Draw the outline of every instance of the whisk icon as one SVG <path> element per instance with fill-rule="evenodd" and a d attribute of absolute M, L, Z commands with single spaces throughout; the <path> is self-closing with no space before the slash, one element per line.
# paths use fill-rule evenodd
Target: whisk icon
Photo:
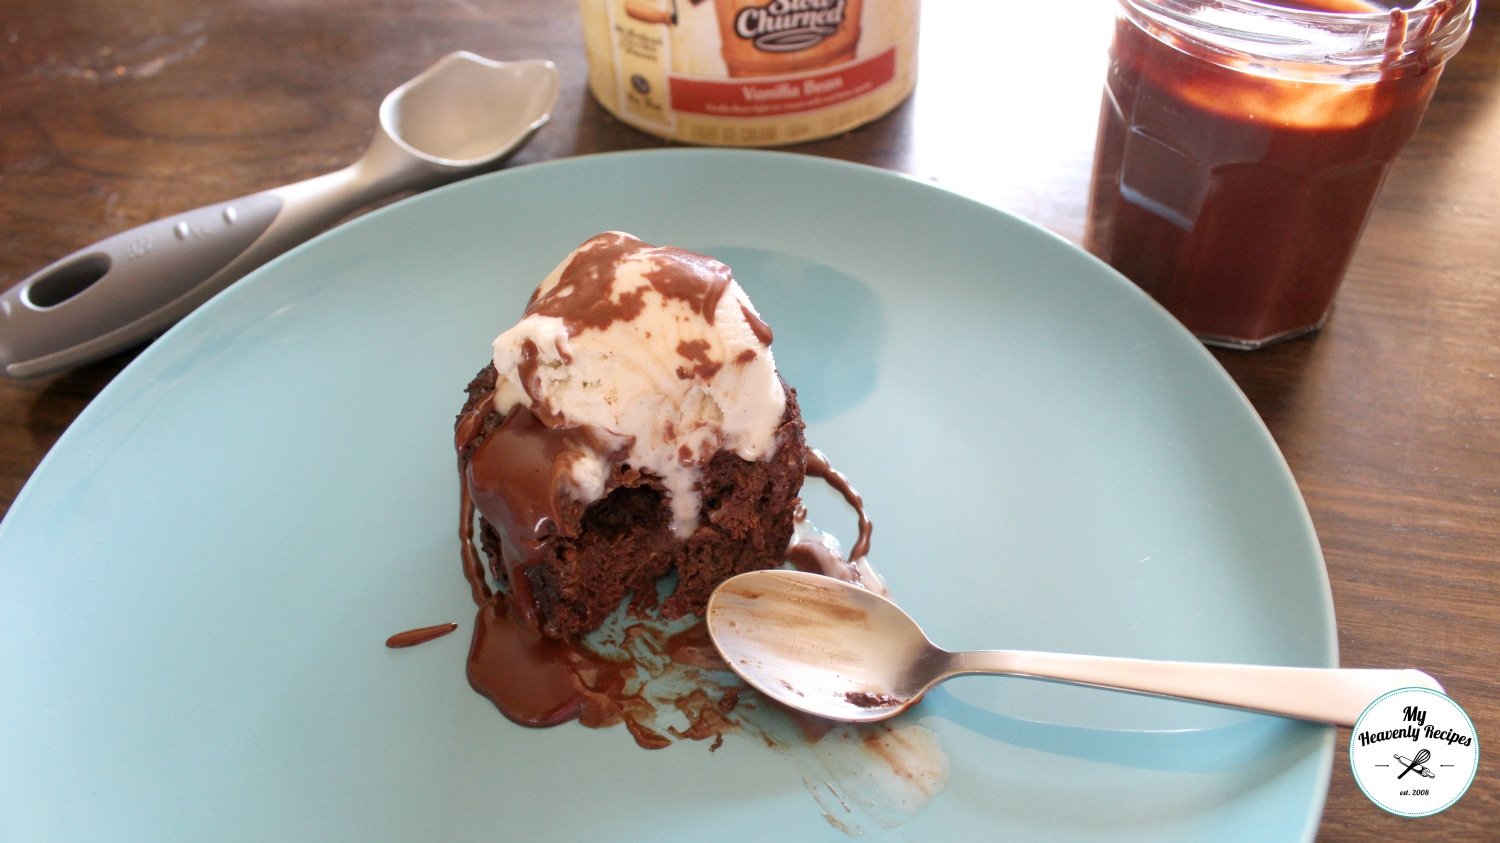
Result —
<path fill-rule="evenodd" d="M 1403 778 L 1407 773 L 1414 772 L 1421 776 L 1428 778 L 1435 778 L 1435 774 L 1424 765 L 1431 759 L 1431 752 L 1425 748 L 1418 751 L 1412 759 L 1404 758 L 1398 754 L 1393 757 L 1407 767 L 1397 775 L 1398 779 Z"/>

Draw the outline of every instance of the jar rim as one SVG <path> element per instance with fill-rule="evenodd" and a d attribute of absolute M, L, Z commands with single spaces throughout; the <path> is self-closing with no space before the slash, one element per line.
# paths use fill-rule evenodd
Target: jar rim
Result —
<path fill-rule="evenodd" d="M 1475 0 L 1424 0 L 1408 7 L 1398 4 L 1370 3 L 1370 12 L 1321 10 L 1287 7 L 1268 0 L 1118 0 L 1120 14 L 1147 32 L 1180 47 L 1187 44 L 1223 65 L 1253 64 L 1260 70 L 1310 81 L 1365 81 L 1423 74 L 1445 62 L 1463 46 L 1472 27 Z"/>

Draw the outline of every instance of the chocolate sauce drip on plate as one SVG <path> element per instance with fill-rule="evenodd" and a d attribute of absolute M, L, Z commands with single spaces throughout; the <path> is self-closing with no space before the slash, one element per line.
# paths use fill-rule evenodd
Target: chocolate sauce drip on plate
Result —
<path fill-rule="evenodd" d="M 458 625 L 455 621 L 441 624 L 412 629 L 397 633 L 389 637 L 386 642 L 386 647 L 395 649 L 411 647 L 442 637 L 456 630 Z"/>
<path fill-rule="evenodd" d="M 492 701 L 505 716 L 522 725 L 537 727 L 552 726 L 578 718 L 582 712 L 584 702 L 573 659 L 582 657 L 561 640 L 547 638 L 532 626 L 517 622 L 504 595 L 496 595 L 479 606 L 466 668 L 471 687 Z"/>

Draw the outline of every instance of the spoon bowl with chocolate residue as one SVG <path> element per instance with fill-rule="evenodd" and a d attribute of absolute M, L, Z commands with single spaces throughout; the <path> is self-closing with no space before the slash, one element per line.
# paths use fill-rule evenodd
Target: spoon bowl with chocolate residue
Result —
<path fill-rule="evenodd" d="M 1180 662 L 1008 650 L 951 652 L 935 646 L 911 617 L 892 601 L 855 585 L 813 573 L 772 569 L 739 575 L 723 583 L 709 599 L 706 616 L 709 633 L 730 667 L 750 685 L 780 703 L 812 715 L 848 722 L 873 722 L 893 717 L 915 704 L 929 688 L 956 676 L 976 674 L 1018 676 L 1195 701 L 1324 723 L 1353 726 L 1365 708 L 1384 693 L 1407 686 L 1443 690 L 1431 676 L 1414 669 L 1344 669 Z"/>

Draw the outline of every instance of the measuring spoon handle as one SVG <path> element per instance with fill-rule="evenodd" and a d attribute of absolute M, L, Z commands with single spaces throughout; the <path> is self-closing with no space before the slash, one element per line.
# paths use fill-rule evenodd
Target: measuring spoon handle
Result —
<path fill-rule="evenodd" d="M 79 366 L 153 338 L 231 283 L 382 195 L 443 180 L 450 175 L 404 153 L 382 130 L 360 160 L 336 172 L 166 217 L 116 234 L 58 260 L 0 294 L 0 371 L 12 378 L 35 377 Z"/>

